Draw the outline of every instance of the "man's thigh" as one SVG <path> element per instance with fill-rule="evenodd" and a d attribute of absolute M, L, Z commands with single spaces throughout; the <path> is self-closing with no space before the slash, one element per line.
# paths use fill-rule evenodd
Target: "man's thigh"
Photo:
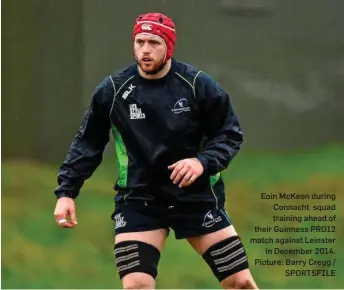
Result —
<path fill-rule="evenodd" d="M 116 245 L 122 242 L 131 241 L 139 241 L 144 242 L 153 246 L 159 250 L 159 252 L 162 252 L 168 233 L 168 229 L 155 229 L 157 230 L 153 230 L 141 232 L 133 232 L 117 234 L 115 236 L 115 245 Z"/>
<path fill-rule="evenodd" d="M 117 270 L 122 282 L 125 287 L 134 287 L 139 288 L 142 286 L 153 287 L 154 281 L 157 275 L 157 270 L 161 252 L 168 234 L 168 226 L 161 212 L 158 207 L 149 205 L 144 202 L 131 202 L 129 203 L 117 204 L 112 217 L 114 221 L 115 233 L 115 240 L 114 251 Z"/>
<path fill-rule="evenodd" d="M 202 255 L 205 260 L 208 264 L 217 278 L 224 288 L 256 289 L 257 287 L 254 281 L 248 266 L 248 259 L 242 243 L 233 225 L 227 227 L 215 232 L 195 237 L 191 237 L 187 239 L 189 243 L 196 250 L 198 254 Z"/>
<path fill-rule="evenodd" d="M 155 284 L 155 279 L 157 275 L 157 270 L 160 257 L 168 232 L 166 229 L 158 229 L 149 231 L 116 234 L 115 239 L 115 259 L 118 272 L 124 288 L 134 288 L 138 289 L 143 288 L 148 288 L 153 289 Z"/>
<path fill-rule="evenodd" d="M 198 236 L 195 237 L 191 237 L 187 239 L 190 245 L 195 249 L 198 254 L 203 255 L 206 251 L 208 249 L 215 244 L 230 237 L 238 235 L 233 225 L 231 225 L 226 227 L 215 232 Z"/>

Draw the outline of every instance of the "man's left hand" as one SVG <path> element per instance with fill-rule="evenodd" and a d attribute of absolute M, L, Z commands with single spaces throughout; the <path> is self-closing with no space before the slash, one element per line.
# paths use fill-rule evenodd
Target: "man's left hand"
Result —
<path fill-rule="evenodd" d="M 177 162 L 169 166 L 168 165 L 168 169 L 173 170 L 173 171 L 170 177 L 174 184 L 178 184 L 179 182 L 179 188 L 185 187 L 190 185 L 203 173 L 204 169 L 200 161 L 196 158 L 187 158 L 189 159 L 184 159 Z"/>

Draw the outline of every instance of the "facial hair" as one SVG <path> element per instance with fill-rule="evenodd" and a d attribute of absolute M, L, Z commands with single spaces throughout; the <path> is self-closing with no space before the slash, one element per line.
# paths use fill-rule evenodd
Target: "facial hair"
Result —
<path fill-rule="evenodd" d="M 137 59 L 136 57 L 136 61 L 137 63 L 140 67 L 143 72 L 147 75 L 154 75 L 161 71 L 165 66 L 166 65 L 166 61 L 162 62 L 157 68 L 149 71 L 144 70 L 142 65 L 141 64 Z"/>

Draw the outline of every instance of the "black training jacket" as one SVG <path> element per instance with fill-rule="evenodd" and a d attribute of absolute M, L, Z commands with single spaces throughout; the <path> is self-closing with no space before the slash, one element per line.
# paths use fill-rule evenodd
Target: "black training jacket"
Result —
<path fill-rule="evenodd" d="M 76 198 L 85 180 L 89 178 L 102 161 L 104 148 L 109 141 L 110 131 L 113 135 L 119 169 L 119 176 L 115 183 L 114 187 L 118 192 L 116 200 L 164 198 L 173 201 L 213 201 L 217 204 L 218 198 L 223 199 L 223 192 L 214 192 L 214 184 L 222 183 L 220 172 L 225 169 L 239 150 L 243 137 L 238 120 L 232 108 L 228 94 L 210 76 L 188 64 L 172 59 L 171 69 L 165 77 L 155 80 L 149 80 L 139 75 L 136 63 L 105 78 L 96 88 L 90 105 L 65 159 L 58 172 L 58 186 L 55 191 L 56 197 L 69 197 Z M 198 157 L 204 168 L 204 172 L 191 186 L 181 189 L 170 180 L 171 171 L 167 167 L 180 159 Z"/>

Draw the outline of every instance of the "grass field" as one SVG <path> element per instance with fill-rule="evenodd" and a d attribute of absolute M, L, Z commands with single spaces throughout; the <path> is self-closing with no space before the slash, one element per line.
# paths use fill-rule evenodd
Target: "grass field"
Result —
<path fill-rule="evenodd" d="M 54 223 L 53 212 L 56 200 L 52 194 L 56 184 L 56 167 L 49 166 L 21 160 L 3 162 L 2 167 L 2 288 L 120 288 L 121 286 L 116 274 L 113 259 L 111 213 L 113 209 L 113 197 L 112 184 L 116 177 L 115 166 L 109 162 L 110 157 L 99 168 L 91 179 L 86 182 L 80 197 L 76 201 L 79 226 L 72 230 L 60 230 Z M 344 237 L 344 219 L 342 209 L 344 202 L 344 147 L 339 145 L 307 152 L 281 153 L 258 153 L 242 152 L 234 161 L 231 167 L 225 172 L 224 177 L 227 187 L 227 209 L 237 230 L 244 240 L 251 264 L 257 258 L 266 258 L 265 245 L 250 243 L 250 237 L 264 236 L 253 232 L 253 227 L 257 225 L 272 225 L 272 201 L 260 200 L 260 192 L 336 193 L 336 211 L 331 214 L 337 214 L 336 232 L 320 234 L 316 236 L 336 237 L 338 242 L 334 247 L 336 254 L 330 258 L 336 258 L 336 277 L 285 277 L 284 272 L 288 267 L 253 266 L 252 271 L 260 288 L 339 288 L 344 286 L 344 250 L 340 245 Z M 157 288 L 220 288 L 204 261 L 183 241 L 175 241 L 173 234 L 169 238 L 161 260 L 157 282 Z M 314 204 L 328 204 L 332 202 L 310 201 Z M 297 234 L 279 233 L 284 237 Z M 272 256 L 278 260 L 284 257 Z M 309 222 L 307 226 L 318 223 Z"/>

